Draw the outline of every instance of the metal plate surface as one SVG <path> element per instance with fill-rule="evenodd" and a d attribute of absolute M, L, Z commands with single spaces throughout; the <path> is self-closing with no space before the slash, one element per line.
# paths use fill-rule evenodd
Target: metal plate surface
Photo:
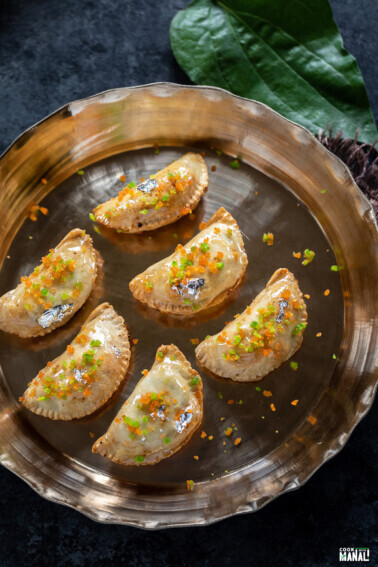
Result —
<path fill-rule="evenodd" d="M 70 505 L 95 519 L 150 528 L 208 523 L 229 515 L 257 509 L 277 495 L 304 482 L 320 464 L 336 453 L 372 402 L 374 391 L 374 293 L 374 248 L 376 236 L 370 208 L 341 163 L 319 145 L 307 131 L 286 120 L 263 105 L 235 97 L 219 89 L 183 87 L 165 84 L 109 92 L 68 105 L 20 137 L 0 160 L 2 179 L 0 206 L 5 223 L 2 228 L 0 294 L 16 286 L 21 275 L 30 273 L 43 255 L 74 227 L 86 229 L 105 263 L 88 302 L 67 325 L 40 339 L 27 340 L 0 333 L 1 390 L 0 395 L 0 461 L 49 499 Z M 92 438 L 102 435 L 141 376 L 142 369 L 151 367 L 158 345 L 175 343 L 196 368 L 192 339 L 216 333 L 251 301 L 279 266 L 294 272 L 307 299 L 308 323 L 301 349 L 293 358 L 300 366 L 295 373 L 287 362 L 258 383 L 242 384 L 213 378 L 201 370 L 204 386 L 204 424 L 183 450 L 155 466 L 123 467 L 91 453 Z M 56 423 L 26 411 L 16 402 L 31 379 L 71 341 L 92 309 L 102 301 L 109 301 L 126 320 L 131 336 L 139 341 L 133 349 L 129 371 L 120 389 L 102 409 L 85 419 Z M 184 243 L 197 232 L 199 223 L 208 218 L 222 205 L 235 217 L 244 235 L 249 262 L 245 279 L 225 303 L 187 319 L 163 315 L 134 301 L 127 282 L 151 264 L 170 254 L 179 242 Z M 125 173 L 128 182 L 148 177 L 187 151 L 204 151 L 210 174 L 209 190 L 193 214 L 167 227 L 139 235 L 125 235 L 94 225 L 88 215 L 95 206 L 114 195 L 125 185 L 118 179 Z M 48 208 L 50 214 L 34 223 L 22 215 L 32 201 Z M 309 248 L 315 251 L 315 260 L 306 267 L 292 253 Z M 243 162 L 239 170 L 230 168 L 231 156 L 242 155 Z M 269 247 L 261 241 L 264 232 L 274 232 L 274 245 Z M 230 440 L 223 433 L 232 424 L 238 429 Z M 186 491 L 186 479 L 195 480 L 195 491 Z M 334 263 L 343 267 L 339 273 L 329 270 Z M 239 447 L 232 444 L 236 435 L 243 439 Z M 262 390 L 272 391 L 272 397 L 264 397 Z M 160 144 L 159 154 L 154 153 L 154 143 Z"/>

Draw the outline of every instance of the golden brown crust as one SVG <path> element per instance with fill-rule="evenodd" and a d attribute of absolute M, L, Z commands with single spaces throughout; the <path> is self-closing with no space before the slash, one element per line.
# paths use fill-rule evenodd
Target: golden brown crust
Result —
<path fill-rule="evenodd" d="M 30 319 L 27 313 L 23 313 L 23 302 L 13 303 L 12 298 L 13 294 L 20 292 L 24 288 L 24 284 L 19 284 L 15 289 L 8 292 L 0 298 L 0 329 L 6 332 L 16 334 L 23 338 L 27 338 L 43 336 L 63 325 L 81 308 L 88 298 L 92 289 L 97 273 L 97 252 L 94 248 L 92 238 L 81 229 L 76 228 L 70 231 L 59 243 L 53 250 L 57 250 L 71 241 L 82 239 L 82 246 L 87 247 L 87 252 L 92 258 L 93 271 L 90 275 L 91 283 L 86 293 L 82 293 L 76 298 L 71 307 L 67 308 L 62 318 L 58 321 L 52 323 L 44 328 L 36 322 L 31 326 Z M 19 320 L 19 323 L 15 323 Z"/>
<path fill-rule="evenodd" d="M 105 226 L 127 233 L 139 233 L 145 231 L 150 231 L 175 222 L 187 213 L 182 213 L 183 209 L 187 209 L 194 210 L 197 206 L 203 195 L 207 191 L 208 185 L 208 172 L 206 162 L 200 154 L 196 154 L 189 152 L 160 171 L 155 177 L 162 176 L 170 169 L 176 167 L 179 163 L 192 160 L 195 160 L 195 165 L 199 167 L 199 172 L 195 181 L 193 188 L 190 188 L 185 192 L 186 200 L 180 199 L 177 205 L 168 206 L 164 206 L 155 214 L 151 216 L 140 214 L 140 209 L 146 208 L 140 200 L 138 207 L 132 207 L 121 215 L 118 211 L 117 216 L 106 217 L 105 214 L 108 208 L 113 206 L 114 199 L 100 205 L 93 210 L 97 222 Z"/>
<path fill-rule="evenodd" d="M 244 249 L 244 245 L 242 235 L 237 223 L 230 213 L 229 213 L 222 207 L 204 224 L 203 231 L 215 223 L 221 223 L 228 226 L 237 233 L 240 246 L 240 253 L 238 263 L 239 276 L 232 284 L 229 288 L 222 291 L 203 307 L 198 308 L 194 312 L 192 307 L 184 304 L 182 301 L 175 303 L 166 299 L 168 293 L 162 293 L 160 297 L 153 297 L 153 294 L 146 292 L 145 283 L 145 278 L 153 268 L 159 269 L 165 263 L 169 261 L 169 257 L 152 266 L 131 280 L 129 287 L 135 299 L 153 308 L 157 309 L 163 313 L 167 313 L 190 316 L 200 311 L 214 306 L 222 302 L 226 298 L 238 287 L 244 276 L 248 263 L 248 259 Z M 192 243 L 201 236 L 201 232 L 189 242 Z M 185 247 L 189 246 L 188 242 Z"/>
<path fill-rule="evenodd" d="M 306 323 L 307 319 L 306 307 L 301 290 L 294 275 L 284 267 L 275 271 L 269 280 L 266 286 L 257 296 L 250 306 L 233 321 L 226 326 L 220 333 L 208 337 L 196 347 L 196 356 L 198 364 L 216 376 L 231 379 L 235 381 L 251 382 L 260 380 L 287 360 L 300 348 L 303 338 L 301 332 L 292 336 L 291 332 L 295 325 Z M 290 315 L 293 319 L 288 326 L 283 326 L 280 332 L 276 332 L 275 340 L 279 347 L 280 356 L 275 357 L 273 352 L 263 357 L 261 348 L 248 354 L 245 349 L 248 344 L 250 331 L 250 323 L 258 319 L 258 309 L 273 306 L 276 310 L 272 320 L 277 321 L 276 317 L 284 308 L 279 307 L 278 298 L 283 290 L 290 290 L 290 295 L 297 303 L 297 308 L 289 307 Z M 243 349 L 233 345 L 234 354 L 239 355 L 237 360 L 225 359 L 231 348 L 222 339 L 222 332 L 224 337 L 233 340 L 236 335 L 242 336 Z"/>
<path fill-rule="evenodd" d="M 113 355 L 113 359 L 106 359 L 103 373 L 99 381 L 99 387 L 89 398 L 75 399 L 74 403 L 75 407 L 70 412 L 70 404 L 73 400 L 69 399 L 62 403 L 64 411 L 55 409 L 49 408 L 46 401 L 38 401 L 37 396 L 31 397 L 30 393 L 35 386 L 38 376 L 34 379 L 24 394 L 23 405 L 35 414 L 55 420 L 69 420 L 81 418 L 92 413 L 105 404 L 118 388 L 125 376 L 130 360 L 130 346 L 128 332 L 123 318 L 115 312 L 114 308 L 108 303 L 104 303 L 96 307 L 84 323 L 79 335 L 86 329 L 86 332 L 90 331 L 90 324 L 96 320 L 97 327 L 104 325 L 109 325 L 110 330 L 114 335 L 119 353 Z M 51 362 L 51 367 L 58 366 L 66 359 L 66 351 Z M 71 344 L 75 349 L 79 348 L 74 340 Z M 49 372 L 49 367 L 45 367 L 42 372 Z M 100 348 L 97 355 L 100 356 L 101 350 Z"/>
<path fill-rule="evenodd" d="M 164 356 L 175 357 L 185 368 L 188 373 L 189 377 L 198 377 L 199 381 L 197 385 L 196 398 L 196 409 L 194 413 L 194 418 L 188 425 L 185 431 L 185 435 L 180 438 L 180 442 L 168 450 L 163 450 L 157 453 L 145 454 L 143 462 L 136 462 L 132 456 L 126 457 L 119 457 L 119 444 L 116 440 L 115 434 L 116 422 L 113 421 L 108 431 L 95 442 L 91 451 L 105 457 L 118 464 L 137 466 L 151 465 L 171 456 L 181 449 L 191 438 L 202 422 L 203 414 L 203 388 L 202 381 L 198 373 L 191 366 L 181 351 L 174 345 L 161 345 L 156 352 L 162 352 Z M 116 419 L 126 410 L 127 404 L 133 393 L 118 413 Z M 155 368 L 161 364 L 160 360 L 155 360 L 150 372 Z M 145 380 L 142 378 L 136 388 Z M 190 381 L 187 379 L 188 385 Z M 122 423 L 121 427 L 125 427 Z"/>

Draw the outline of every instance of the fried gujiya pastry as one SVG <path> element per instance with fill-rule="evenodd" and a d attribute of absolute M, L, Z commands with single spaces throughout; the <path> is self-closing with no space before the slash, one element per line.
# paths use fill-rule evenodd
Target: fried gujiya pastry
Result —
<path fill-rule="evenodd" d="M 82 417 L 92 413 L 104 404 L 118 388 L 126 373 L 130 358 L 130 348 L 128 334 L 123 318 L 117 314 L 112 306 L 107 303 L 103 303 L 92 312 L 71 344 L 67 346 L 66 351 L 51 362 L 32 380 L 23 396 L 20 400 L 26 408 L 35 413 L 56 420 L 69 420 Z"/>
<path fill-rule="evenodd" d="M 21 337 L 34 337 L 44 335 L 63 325 L 74 315 L 87 299 L 92 290 L 97 271 L 96 262 L 96 252 L 92 244 L 92 240 L 82 229 L 74 229 L 68 233 L 58 245 L 42 258 L 42 263 L 28 276 L 21 277 L 21 282 L 15 289 L 8 292 L 0 298 L 0 329 L 7 332 L 16 334 Z"/>
<path fill-rule="evenodd" d="M 130 396 L 123 405 L 106 433 L 95 442 L 91 450 L 123 465 L 145 465 L 154 464 L 180 450 L 189 440 L 202 421 L 203 409 L 202 381 L 199 375 L 191 366 L 179 349 L 174 345 L 162 345 L 157 352 L 155 361 L 150 371 L 144 370 L 144 376 L 138 383 Z"/>
<path fill-rule="evenodd" d="M 219 303 L 225 299 L 235 288 L 243 277 L 248 262 L 241 233 L 235 220 L 224 208 L 220 208 L 207 223 L 203 224 L 201 232 L 192 239 L 183 247 L 180 243 L 173 254 L 153 265 L 132 280 L 129 286 L 134 297 L 140 301 L 163 312 L 188 315 Z"/>
<path fill-rule="evenodd" d="M 155 229 L 174 222 L 195 209 L 208 186 L 208 171 L 205 161 L 201 155 L 193 153 L 188 153 L 183 156 L 138 185 L 132 182 L 119 192 L 118 196 L 96 207 L 93 211 L 96 221 L 109 227 L 129 233 L 134 233 Z"/>
<path fill-rule="evenodd" d="M 302 334 L 307 324 L 307 316 L 306 307 L 298 283 L 293 274 L 283 267 L 277 270 L 272 276 L 265 287 L 245 311 L 229 324 L 218 334 L 210 336 L 200 343 L 196 349 L 196 356 L 200 365 L 208 369 L 216 375 L 238 381 L 255 381 L 261 379 L 288 359 L 298 350 L 302 342 Z"/>

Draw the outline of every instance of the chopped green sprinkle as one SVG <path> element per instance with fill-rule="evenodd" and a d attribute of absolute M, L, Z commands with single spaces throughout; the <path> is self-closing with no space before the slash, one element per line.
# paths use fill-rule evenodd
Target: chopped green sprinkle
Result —
<path fill-rule="evenodd" d="M 93 221 L 94 221 L 95 223 L 96 219 L 93 213 L 89 213 L 89 218 Z"/>
<path fill-rule="evenodd" d="M 307 323 L 300 323 L 294 327 L 292 331 L 292 336 L 295 336 L 300 334 L 303 332 L 307 325 Z"/>
<path fill-rule="evenodd" d="M 37 398 L 37 401 L 44 401 L 48 399 L 46 396 L 41 396 Z"/>
<path fill-rule="evenodd" d="M 148 421 L 148 417 L 147 416 L 143 416 L 142 421 L 143 423 L 147 423 Z"/>
<path fill-rule="evenodd" d="M 165 202 L 169 199 L 169 195 L 167 194 L 166 194 L 162 197 L 162 201 Z"/>
<path fill-rule="evenodd" d="M 210 248 L 208 244 L 205 242 L 204 242 L 200 244 L 201 251 L 204 252 L 208 252 Z"/>
<path fill-rule="evenodd" d="M 330 269 L 335 272 L 339 271 L 339 267 L 336 265 L 332 265 Z"/>
<path fill-rule="evenodd" d="M 167 444 L 171 442 L 171 439 L 169 437 L 165 437 L 164 442 Z"/>
<path fill-rule="evenodd" d="M 48 289 L 46 288 L 42 288 L 40 292 L 43 297 L 46 297 L 48 294 Z"/>
<path fill-rule="evenodd" d="M 81 169 L 77 171 L 77 174 L 80 175 L 84 175 L 84 170 Z"/>
<path fill-rule="evenodd" d="M 326 193 L 326 189 L 324 189 L 322 190 L 321 191 L 322 194 Z"/>
<path fill-rule="evenodd" d="M 216 263 L 217 270 L 218 269 L 222 269 L 224 267 L 224 263 L 223 262 L 220 262 Z"/>
<path fill-rule="evenodd" d="M 239 335 L 235 335 L 233 340 L 233 344 L 235 345 L 239 345 L 240 341 L 241 343 L 242 337 Z"/>
<path fill-rule="evenodd" d="M 332 357 L 335 361 L 337 357 L 336 358 L 336 354 L 332 354 L 334 355 Z"/>
<path fill-rule="evenodd" d="M 144 210 L 140 210 L 139 213 L 142 214 L 147 214 L 148 212 L 148 210 L 146 209 L 142 209 Z"/>
<path fill-rule="evenodd" d="M 240 162 L 236 159 L 230 163 L 230 167 L 233 169 L 239 169 L 240 167 Z"/>
<path fill-rule="evenodd" d="M 100 347 L 102 343 L 101 342 L 100 340 L 93 340 L 90 342 L 90 346 L 93 347 Z"/>
<path fill-rule="evenodd" d="M 295 372 L 298 368 L 298 363 L 293 361 L 291 361 L 290 364 L 291 369 L 295 370 Z"/>
<path fill-rule="evenodd" d="M 223 398 L 223 394 L 220 392 L 218 392 L 218 397 L 221 401 Z"/>
<path fill-rule="evenodd" d="M 148 430 L 144 429 L 143 428 L 142 433 L 143 435 L 147 435 L 148 434 Z"/>
<path fill-rule="evenodd" d="M 177 239 L 178 239 L 178 234 L 177 233 L 173 233 L 174 238 Z M 177 266 L 177 261 L 176 264 Z M 173 265 L 173 262 L 172 263 Z"/>
<path fill-rule="evenodd" d="M 159 351 L 157 354 L 157 356 L 161 359 L 162 359 L 164 355 L 163 356 L 163 352 Z"/>
<path fill-rule="evenodd" d="M 261 392 L 261 388 L 258 386 L 256 386 L 255 389 L 259 392 Z"/>
<path fill-rule="evenodd" d="M 191 379 L 190 385 L 193 386 L 198 385 L 199 381 L 200 383 L 200 379 L 199 377 L 195 377 Z"/>
<path fill-rule="evenodd" d="M 178 358 L 174 355 L 171 356 L 171 361 L 174 361 Z"/>
<path fill-rule="evenodd" d="M 305 259 L 302 261 L 302 265 L 306 266 L 307 265 L 312 262 L 315 256 L 315 252 L 312 251 L 308 249 L 305 249 L 304 252 Z"/>
<path fill-rule="evenodd" d="M 186 298 L 184 298 L 184 304 L 187 305 L 191 305 L 192 302 L 190 302 L 192 301 Z"/>
<path fill-rule="evenodd" d="M 135 462 L 139 462 L 139 463 L 144 461 L 145 459 L 145 457 L 141 455 L 137 455 L 134 460 Z"/>

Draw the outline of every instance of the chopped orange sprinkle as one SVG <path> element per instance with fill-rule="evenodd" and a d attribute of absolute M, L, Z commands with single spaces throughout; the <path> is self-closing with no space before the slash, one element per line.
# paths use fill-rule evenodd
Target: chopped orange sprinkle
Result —
<path fill-rule="evenodd" d="M 294 257 L 298 259 L 302 258 L 301 257 L 301 252 L 293 252 L 293 257 Z"/>
<path fill-rule="evenodd" d="M 270 397 L 272 396 L 272 392 L 267 390 L 265 390 L 264 389 L 263 394 L 266 397 Z"/>
<path fill-rule="evenodd" d="M 294 399 L 291 403 L 291 405 L 296 406 L 299 400 L 297 398 L 295 401 Z"/>
<path fill-rule="evenodd" d="M 215 233 L 218 234 L 220 233 L 220 231 L 219 227 L 215 227 L 214 230 Z"/>
<path fill-rule="evenodd" d="M 91 438 L 94 438 L 95 437 L 95 433 L 93 432 L 91 432 L 89 433 Z"/>
<path fill-rule="evenodd" d="M 193 345 L 198 345 L 199 343 L 199 339 L 197 338 L 194 338 L 190 339 L 190 340 Z"/>
<path fill-rule="evenodd" d="M 194 458 L 194 459 L 198 461 L 199 459 L 200 458 L 196 455 L 192 457 Z"/>
<path fill-rule="evenodd" d="M 126 175 L 124 174 L 122 174 L 119 179 L 120 179 L 121 182 L 125 182 L 126 180 Z"/>
<path fill-rule="evenodd" d="M 199 230 L 203 230 L 204 229 L 206 224 L 205 222 L 201 222 L 199 226 Z"/>
<path fill-rule="evenodd" d="M 191 221 L 195 220 L 195 216 L 192 212 L 189 216 L 189 218 Z"/>
<path fill-rule="evenodd" d="M 48 209 L 44 207 L 40 207 L 40 212 L 41 210 L 42 214 L 46 216 L 48 213 Z"/>
<path fill-rule="evenodd" d="M 234 443 L 236 446 L 240 444 L 241 442 L 241 438 L 239 437 L 237 438 L 236 438 Z"/>
<path fill-rule="evenodd" d="M 133 339 L 133 344 L 137 345 L 136 344 L 138 343 L 139 339 Z"/>
<path fill-rule="evenodd" d="M 146 369 L 145 368 L 142 372 L 142 373 L 145 377 L 148 373 L 148 370 Z"/>
<path fill-rule="evenodd" d="M 327 288 L 324 292 L 324 295 L 327 296 L 330 294 L 330 290 L 328 289 Z"/>
<path fill-rule="evenodd" d="M 322 335 L 321 331 L 320 333 L 319 331 L 316 335 L 316 337 L 321 337 Z"/>
<path fill-rule="evenodd" d="M 210 441 L 213 440 L 213 436 L 211 434 L 208 438 Z"/>
<path fill-rule="evenodd" d="M 45 302 L 44 309 L 46 310 L 51 308 L 51 302 L 47 302 L 46 304 Z"/>
<path fill-rule="evenodd" d="M 304 296 L 306 299 L 310 299 L 310 295 L 308 294 L 304 294 Z"/>
<path fill-rule="evenodd" d="M 70 345 L 68 345 L 67 348 L 67 352 L 70 354 L 74 354 L 74 347 L 73 347 Z"/>
<path fill-rule="evenodd" d="M 284 289 L 281 294 L 281 296 L 283 299 L 287 299 L 290 298 L 291 294 L 289 290 L 290 289 Z"/>
<path fill-rule="evenodd" d="M 229 399 L 227 403 L 229 404 L 227 405 L 231 405 L 235 402 L 234 401 L 233 399 Z"/>
<path fill-rule="evenodd" d="M 307 420 L 311 425 L 315 425 L 317 422 L 317 418 L 315 416 L 311 415 L 310 415 Z"/>
<path fill-rule="evenodd" d="M 276 411 L 275 405 L 272 403 L 270 405 L 271 410 L 274 412 Z"/>
<path fill-rule="evenodd" d="M 217 273 L 218 271 L 218 269 L 216 265 L 215 261 L 211 261 L 209 264 L 209 269 L 211 273 Z"/>
<path fill-rule="evenodd" d="M 47 180 L 44 178 L 42 178 L 41 181 L 42 184 L 47 184 Z"/>
<path fill-rule="evenodd" d="M 204 439 L 207 435 L 203 430 L 201 433 L 201 438 Z"/>
<path fill-rule="evenodd" d="M 19 398 L 19 402 L 21 402 L 22 403 L 24 399 L 24 396 L 20 396 Z"/>
<path fill-rule="evenodd" d="M 219 251 L 217 253 L 217 257 L 220 261 L 222 259 L 224 255 L 223 252 Z"/>
<path fill-rule="evenodd" d="M 189 214 L 191 213 L 191 209 L 190 208 L 186 206 L 181 209 L 180 214 L 183 215 Z"/>
<path fill-rule="evenodd" d="M 187 490 L 192 491 L 194 490 L 194 481 L 192 480 L 187 480 L 186 482 L 187 486 Z"/>

